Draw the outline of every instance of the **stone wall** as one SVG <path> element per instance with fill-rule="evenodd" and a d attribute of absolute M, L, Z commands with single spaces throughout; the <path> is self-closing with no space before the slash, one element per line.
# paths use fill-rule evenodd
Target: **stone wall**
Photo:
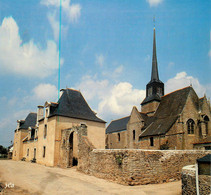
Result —
<path fill-rule="evenodd" d="M 129 149 L 125 149 L 102 150 L 92 150 L 89 155 L 89 159 L 80 161 L 80 171 L 88 173 L 97 177 L 109 180 L 114 181 L 121 184 L 128 185 L 152 184 L 159 183 L 168 182 L 181 179 L 181 173 L 182 167 L 188 165 L 195 164 L 195 160 L 202 157 L 211 152 L 207 151 L 185 150 L 147 150 Z"/>
<path fill-rule="evenodd" d="M 188 165 L 190 166 L 185 166 L 182 170 L 182 177 L 181 175 L 182 181 L 182 194 L 185 195 L 195 195 L 197 194 L 196 189 L 196 170 L 195 165 Z M 202 195 L 209 195 L 211 192 L 210 186 L 211 176 L 207 175 L 200 175 L 198 176 L 199 184 L 199 194 Z"/>

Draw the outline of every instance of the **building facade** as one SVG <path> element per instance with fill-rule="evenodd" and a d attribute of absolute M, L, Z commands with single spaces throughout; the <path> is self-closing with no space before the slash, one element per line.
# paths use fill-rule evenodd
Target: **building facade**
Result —
<path fill-rule="evenodd" d="M 72 89 L 64 89 L 60 98 L 57 103 L 51 102 L 46 102 L 44 106 L 38 106 L 38 110 L 37 113 L 33 113 L 33 119 L 29 120 L 29 116 L 31 117 L 32 113 L 28 115 L 28 116 L 23 123 L 25 126 L 19 124 L 15 132 L 14 141 L 14 145 L 13 160 L 22 160 L 36 162 L 48 166 L 53 166 L 70 167 L 74 165 L 77 165 L 79 152 L 79 137 L 85 137 L 92 146 L 97 149 L 105 149 L 105 124 L 106 122 L 97 117 L 95 113 L 91 109 L 80 92 Z"/>

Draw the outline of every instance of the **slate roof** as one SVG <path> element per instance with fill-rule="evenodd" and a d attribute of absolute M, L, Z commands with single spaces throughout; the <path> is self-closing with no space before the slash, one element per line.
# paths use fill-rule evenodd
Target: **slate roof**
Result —
<path fill-rule="evenodd" d="M 130 116 L 125 117 L 120 119 L 114 120 L 110 123 L 106 129 L 106 134 L 117 132 L 119 132 L 127 129 L 127 124 L 130 118 Z"/>
<path fill-rule="evenodd" d="M 200 162 L 205 163 L 210 163 L 211 165 L 211 154 L 209 154 L 199 159 L 197 159 L 197 162 L 199 162 L 202 163 Z"/>
<path fill-rule="evenodd" d="M 141 105 L 148 103 L 152 101 L 156 101 L 160 102 L 161 101 L 161 97 L 157 94 L 153 94 L 147 97 L 142 101 Z"/>
<path fill-rule="evenodd" d="M 96 116 L 94 112 L 91 109 L 84 98 L 80 92 L 72 89 L 65 89 L 64 88 L 63 93 L 58 102 L 58 104 L 54 104 L 50 109 L 50 113 L 49 117 L 56 116 L 62 116 L 74 118 L 81 119 L 89 120 L 97 122 L 106 123 L 106 122 Z"/>
<path fill-rule="evenodd" d="M 20 125 L 19 129 L 28 129 L 30 127 L 34 127 L 36 125 L 37 117 L 37 113 L 29 113 L 24 122 Z"/>
<path fill-rule="evenodd" d="M 156 112 L 153 117 L 149 117 L 150 122 L 146 121 L 148 125 L 144 131 L 140 134 L 140 137 L 142 137 L 158 135 L 166 134 L 178 118 L 184 107 L 189 94 L 191 91 L 195 94 L 194 90 L 190 87 L 187 87 L 173 92 L 162 97 L 160 103 Z"/>

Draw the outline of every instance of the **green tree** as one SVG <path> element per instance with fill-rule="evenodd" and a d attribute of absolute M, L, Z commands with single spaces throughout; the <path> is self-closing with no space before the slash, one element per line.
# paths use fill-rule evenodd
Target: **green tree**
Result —
<path fill-rule="evenodd" d="M 8 150 L 7 152 L 7 148 L 6 148 L 1 145 L 0 146 L 0 154 L 7 154 Z"/>

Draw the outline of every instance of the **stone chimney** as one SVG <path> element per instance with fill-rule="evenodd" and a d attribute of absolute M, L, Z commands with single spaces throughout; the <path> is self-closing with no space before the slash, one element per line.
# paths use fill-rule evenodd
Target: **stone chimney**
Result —
<path fill-rule="evenodd" d="M 44 106 L 40 106 L 39 104 L 37 111 L 37 122 L 45 116 L 43 116 L 44 110 Z"/>

